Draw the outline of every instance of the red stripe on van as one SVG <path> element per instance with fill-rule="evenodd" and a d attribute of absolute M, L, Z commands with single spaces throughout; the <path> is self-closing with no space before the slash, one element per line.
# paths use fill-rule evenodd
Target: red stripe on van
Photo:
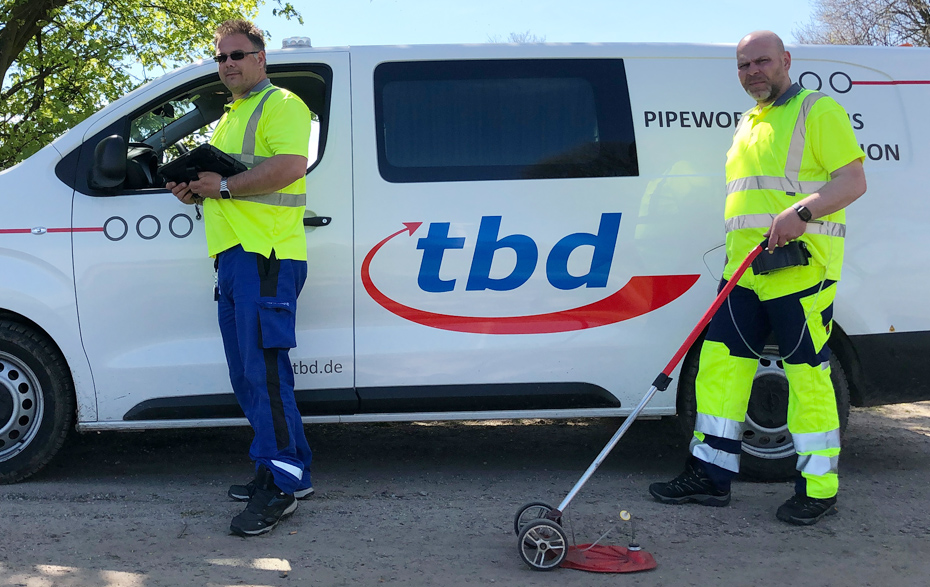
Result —
<path fill-rule="evenodd" d="M 930 85 L 930 80 L 894 80 L 892 81 L 852 81 L 851 85 Z"/>
<path fill-rule="evenodd" d="M 104 227 L 84 227 L 82 228 L 52 228 L 46 229 L 46 233 L 69 233 L 92 232 L 104 232 Z M 32 234 L 32 229 L 0 229 L 0 234 Z"/>

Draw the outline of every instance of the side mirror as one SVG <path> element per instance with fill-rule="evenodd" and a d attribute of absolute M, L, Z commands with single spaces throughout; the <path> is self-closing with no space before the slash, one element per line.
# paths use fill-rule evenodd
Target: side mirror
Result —
<path fill-rule="evenodd" d="M 97 145 L 94 152 L 93 164 L 89 174 L 88 183 L 91 188 L 101 190 L 107 190 L 117 188 L 125 181 L 127 170 L 127 148 L 124 139 L 118 135 L 112 135 L 101 140 Z"/>

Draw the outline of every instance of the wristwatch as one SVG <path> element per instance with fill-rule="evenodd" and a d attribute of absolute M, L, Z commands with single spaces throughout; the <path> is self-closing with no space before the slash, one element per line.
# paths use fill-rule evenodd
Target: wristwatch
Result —
<path fill-rule="evenodd" d="M 231 193 L 228 188 L 227 181 L 227 177 L 222 177 L 220 183 L 220 194 L 222 199 L 231 199 L 232 197 Z"/>
<path fill-rule="evenodd" d="M 805 222 L 810 222 L 812 218 L 812 215 L 809 209 L 804 206 L 799 204 L 796 204 L 792 206 L 797 213 L 801 220 Z"/>

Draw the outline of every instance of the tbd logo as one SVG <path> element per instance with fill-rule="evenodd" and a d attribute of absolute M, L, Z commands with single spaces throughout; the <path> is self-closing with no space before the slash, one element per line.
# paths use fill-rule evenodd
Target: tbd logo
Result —
<path fill-rule="evenodd" d="M 486 216 L 481 219 L 474 253 L 466 285 L 467 292 L 484 290 L 507 291 L 515 289 L 526 283 L 537 267 L 539 253 L 535 241 L 527 235 L 517 234 L 500 237 L 501 216 Z M 569 290 L 581 287 L 606 287 L 618 235 L 621 213 L 604 213 L 601 218 L 597 234 L 577 233 L 566 236 L 557 242 L 550 252 L 546 261 L 546 275 L 550 284 L 561 290 Z M 464 249 L 466 238 L 449 236 L 450 223 L 430 223 L 428 235 L 419 239 L 416 246 L 423 251 L 418 277 L 418 285 L 422 290 L 433 293 L 449 292 L 455 288 L 456 279 L 440 279 L 440 270 L 446 250 Z M 568 260 L 571 253 L 580 246 L 594 246 L 594 251 L 590 269 L 586 275 L 574 276 L 568 272 Z M 507 277 L 491 278 L 490 273 L 494 256 L 500 249 L 511 249 L 516 255 L 516 265 Z"/>
<path fill-rule="evenodd" d="M 391 240 L 405 232 L 411 237 L 423 223 L 413 222 L 382 240 L 369 251 L 362 264 L 361 278 L 368 295 L 384 308 L 402 318 L 430 327 L 453 331 L 486 334 L 535 334 L 573 331 L 612 324 L 648 313 L 667 304 L 680 296 L 697 281 L 698 275 L 637 276 L 632 278 L 623 288 L 595 302 L 550 313 L 499 317 L 448 315 L 411 307 L 390 298 L 378 289 L 371 279 L 370 265 L 377 252 Z M 536 243 L 530 236 L 522 234 L 500 235 L 501 216 L 484 216 L 481 220 L 465 287 L 466 291 L 511 291 L 525 284 L 536 270 L 540 255 Z M 546 278 L 551 285 L 561 290 L 606 287 L 619 232 L 621 213 L 602 213 L 596 233 L 572 233 L 558 240 L 548 254 L 545 262 Z M 445 253 L 465 248 L 466 237 L 449 237 L 450 222 L 430 223 L 426 236 L 417 239 L 416 249 L 423 251 L 417 278 L 419 289 L 433 294 L 453 291 L 458 280 L 439 277 Z M 594 247 L 590 267 L 584 275 L 571 275 L 568 270 L 569 256 L 577 249 L 584 246 Z M 490 277 L 494 255 L 503 249 L 511 249 L 516 256 L 516 264 L 508 276 Z"/>

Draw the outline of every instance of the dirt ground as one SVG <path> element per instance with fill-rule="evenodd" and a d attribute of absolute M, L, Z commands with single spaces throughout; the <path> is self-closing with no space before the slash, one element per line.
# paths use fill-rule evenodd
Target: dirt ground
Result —
<path fill-rule="evenodd" d="M 791 483 L 736 482 L 729 508 L 660 505 L 647 496 L 647 484 L 676 475 L 687 451 L 673 420 L 637 422 L 572 504 L 566 524 L 578 543 L 589 542 L 617 523 L 620 508 L 633 513 L 637 541 L 657 558 L 658 569 L 619 577 L 559 569 L 544 574 L 527 568 L 518 556 L 512 516 L 523 503 L 538 499 L 558 504 L 619 425 L 617 420 L 469 423 L 316 425 L 306 427 L 315 455 L 315 495 L 269 535 L 244 540 L 228 534 L 229 520 L 243 507 L 224 496 L 229 483 L 246 481 L 251 471 L 245 455 L 251 432 L 244 429 L 74 435 L 48 469 L 24 483 L 0 487 L 0 586 L 75 586 L 138 587 L 171 586 L 489 585 L 753 586 L 773 584 L 815 586 L 930 585 L 930 402 L 852 411 L 841 458 L 840 514 L 806 529 L 777 522 L 773 512 L 794 491 Z M 628 523 L 606 542 L 625 546 L 629 540 Z"/>

